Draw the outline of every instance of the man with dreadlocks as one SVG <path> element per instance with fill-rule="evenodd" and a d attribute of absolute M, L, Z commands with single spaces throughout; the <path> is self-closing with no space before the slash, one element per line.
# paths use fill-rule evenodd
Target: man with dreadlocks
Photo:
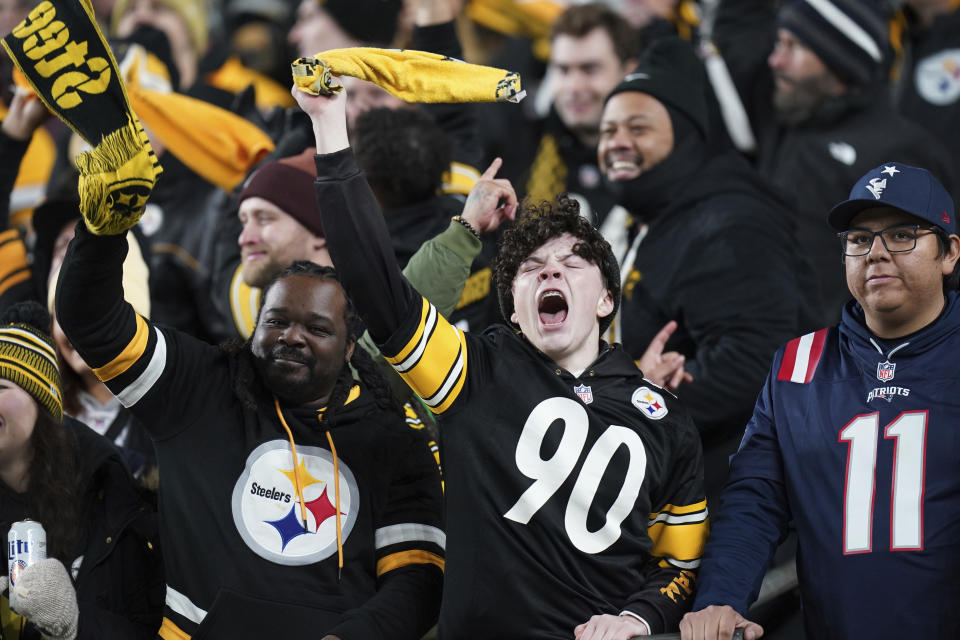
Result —
<path fill-rule="evenodd" d="M 94 235 L 80 222 L 65 259 L 56 299 L 61 327 L 84 359 L 120 400 L 142 421 L 154 440 L 160 472 L 161 533 L 167 585 L 164 618 L 158 635 L 167 640 L 199 636 L 215 638 L 321 638 L 325 640 L 418 639 L 436 620 L 441 588 L 445 535 L 441 528 L 440 474 L 420 433 L 407 428 L 402 412 L 365 350 L 355 347 L 361 324 L 333 269 L 297 261 L 264 286 L 260 313 L 251 340 L 216 348 L 172 329 L 156 327 L 140 316 L 123 299 L 121 266 L 128 247 L 122 235 Z M 359 373 L 359 382 L 351 378 L 351 366 Z"/>
<path fill-rule="evenodd" d="M 687 412 L 670 393 L 645 380 L 624 350 L 599 339 L 619 305 L 619 269 L 609 246 L 581 215 L 575 201 L 565 198 L 530 209 L 503 237 L 494 276 L 503 314 L 513 327 L 496 326 L 481 334 L 455 329 L 401 276 L 377 202 L 358 167 L 347 140 L 343 94 L 330 98 L 295 94 L 302 109 L 310 115 L 317 135 L 316 192 L 333 262 L 385 357 L 440 419 L 446 488 L 447 566 L 439 628 L 441 639 L 555 640 L 620 640 L 675 628 L 690 602 L 707 526 L 699 437 Z M 501 163 L 496 159 L 467 199 L 486 200 L 477 232 L 515 215 L 518 205 L 508 182 L 494 178 Z"/>

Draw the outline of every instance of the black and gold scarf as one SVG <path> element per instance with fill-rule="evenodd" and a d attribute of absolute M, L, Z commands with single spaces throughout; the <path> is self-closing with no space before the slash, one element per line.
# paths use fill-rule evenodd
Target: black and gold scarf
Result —
<path fill-rule="evenodd" d="M 119 234 L 134 226 L 142 215 L 148 196 L 162 170 L 139 121 L 131 108 L 115 59 L 97 26 L 89 0 L 43 0 L 1 43 L 45 105 L 94 148 L 78 156 L 80 208 L 89 230 L 98 234 Z"/>

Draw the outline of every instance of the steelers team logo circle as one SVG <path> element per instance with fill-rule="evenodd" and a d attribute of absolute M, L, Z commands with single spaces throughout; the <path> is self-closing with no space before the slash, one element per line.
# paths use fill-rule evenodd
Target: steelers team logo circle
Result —
<path fill-rule="evenodd" d="M 631 398 L 632 403 L 642 414 L 651 419 L 658 420 L 662 418 L 668 414 L 666 403 L 662 395 L 646 386 L 641 386 L 634 391 Z"/>
<path fill-rule="evenodd" d="M 359 492 L 354 475 L 343 460 L 337 459 L 337 476 L 331 451 L 318 447 L 297 446 L 295 463 L 289 441 L 275 440 L 259 445 L 248 457 L 244 470 L 236 481 L 232 497 L 232 509 L 235 526 L 249 548 L 263 558 L 282 565 L 307 565 L 323 560 L 337 552 L 337 515 L 339 511 L 342 541 L 347 539 L 356 521 L 359 505 Z M 296 476 L 301 484 L 302 500 L 297 496 Z M 337 497 L 337 477 L 339 477 L 339 501 Z"/>
<path fill-rule="evenodd" d="M 954 103 L 960 96 L 960 49 L 948 49 L 925 58 L 916 65 L 915 74 L 915 82 L 918 93 L 929 103 L 939 106 L 944 106 Z"/>

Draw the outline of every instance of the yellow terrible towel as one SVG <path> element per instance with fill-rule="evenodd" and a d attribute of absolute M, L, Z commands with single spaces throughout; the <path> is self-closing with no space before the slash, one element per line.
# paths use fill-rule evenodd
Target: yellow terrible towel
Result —
<path fill-rule="evenodd" d="M 468 63 L 438 54 L 418 51 L 358 47 L 325 51 L 311 58 L 300 58 L 292 63 L 294 83 L 300 91 L 313 95 L 331 95 L 343 89 L 332 77 L 346 75 L 372 82 L 402 100 L 419 103 L 518 102 L 524 97 L 519 74 L 501 69 Z"/>
<path fill-rule="evenodd" d="M 274 143 L 266 133 L 244 118 L 212 104 L 172 91 L 168 82 L 164 86 L 164 78 L 149 71 L 154 57 L 138 45 L 131 45 L 121 60 L 120 67 L 132 107 L 150 134 L 188 167 L 209 182 L 229 192 L 242 181 L 250 169 L 274 148 Z"/>

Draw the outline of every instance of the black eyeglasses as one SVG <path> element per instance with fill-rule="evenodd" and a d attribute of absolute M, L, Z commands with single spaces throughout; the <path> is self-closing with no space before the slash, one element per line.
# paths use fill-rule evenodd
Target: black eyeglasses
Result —
<path fill-rule="evenodd" d="M 933 229 L 920 227 L 920 225 L 896 225 L 877 231 L 873 231 L 854 229 L 841 232 L 837 234 L 841 241 L 843 254 L 852 257 L 868 255 L 873 247 L 875 237 L 880 236 L 883 245 L 889 253 L 902 253 L 912 251 L 916 247 L 918 235 L 922 232 L 929 233 L 936 233 Z"/>

